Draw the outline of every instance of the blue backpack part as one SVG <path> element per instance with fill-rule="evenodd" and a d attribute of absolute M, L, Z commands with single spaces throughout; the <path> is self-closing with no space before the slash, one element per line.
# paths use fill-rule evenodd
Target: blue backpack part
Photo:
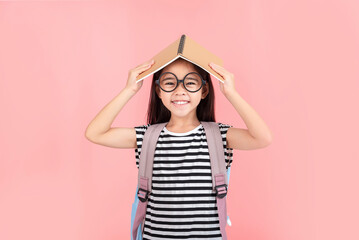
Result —
<path fill-rule="evenodd" d="M 138 185 L 137 184 L 135 195 L 135 199 L 133 205 L 132 203 L 131 220 L 131 240 L 133 240 L 132 233 L 133 225 L 136 213 L 139 200 L 137 196 L 138 189 Z M 141 223 L 138 228 L 137 235 L 137 239 L 135 240 L 142 240 L 142 223 Z"/>

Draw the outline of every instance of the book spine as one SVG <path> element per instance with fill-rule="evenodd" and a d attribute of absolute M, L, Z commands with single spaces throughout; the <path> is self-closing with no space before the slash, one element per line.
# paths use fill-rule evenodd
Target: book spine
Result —
<path fill-rule="evenodd" d="M 178 50 L 177 54 L 182 54 L 183 53 L 183 49 L 185 41 L 185 36 L 184 33 L 181 37 Z"/>

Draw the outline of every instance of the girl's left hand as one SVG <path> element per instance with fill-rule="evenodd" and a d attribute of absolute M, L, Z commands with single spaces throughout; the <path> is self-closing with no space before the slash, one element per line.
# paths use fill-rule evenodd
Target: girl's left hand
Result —
<path fill-rule="evenodd" d="M 217 81 L 219 82 L 220 89 L 222 93 L 226 96 L 231 93 L 235 91 L 236 91 L 234 81 L 234 74 L 228 71 L 221 66 L 217 65 L 212 62 L 209 65 L 211 68 L 225 79 L 223 84 L 221 81 Z"/>

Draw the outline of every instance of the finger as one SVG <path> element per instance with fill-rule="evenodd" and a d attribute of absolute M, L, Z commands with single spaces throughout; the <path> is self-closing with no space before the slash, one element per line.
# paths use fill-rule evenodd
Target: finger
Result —
<path fill-rule="evenodd" d="M 210 65 L 212 68 L 224 71 L 227 71 L 224 69 L 225 68 L 221 66 L 214 63 L 210 63 Z"/>
<path fill-rule="evenodd" d="M 140 74 L 145 71 L 149 69 L 151 67 L 151 63 L 150 65 L 146 65 L 135 68 L 134 71 L 136 74 Z"/>
<path fill-rule="evenodd" d="M 220 74 L 223 78 L 225 74 L 226 75 L 227 72 L 223 69 L 219 68 L 221 66 L 216 65 L 212 63 L 211 65 L 210 63 L 210 67 L 219 74 Z"/>
<path fill-rule="evenodd" d="M 145 65 L 150 65 L 154 64 L 154 59 L 152 59 L 148 60 L 148 61 L 143 64 Z"/>
<path fill-rule="evenodd" d="M 226 79 L 231 77 L 232 75 L 233 77 L 233 74 L 225 69 L 225 68 L 219 65 L 216 65 L 212 63 L 213 65 L 212 69 L 213 69 L 220 75 L 224 78 Z"/>
<path fill-rule="evenodd" d="M 154 59 L 151 59 L 149 60 L 144 63 L 143 64 L 143 65 L 147 65 L 152 64 L 154 63 Z"/>
<path fill-rule="evenodd" d="M 144 66 L 151 65 L 154 63 L 154 59 L 151 59 L 147 61 L 142 64 L 139 65 L 134 68 L 136 68 Z"/>
<path fill-rule="evenodd" d="M 150 68 L 153 64 L 154 63 L 150 64 L 152 63 L 146 65 L 144 64 L 143 64 L 135 68 L 136 70 L 140 70 L 148 68 Z"/>

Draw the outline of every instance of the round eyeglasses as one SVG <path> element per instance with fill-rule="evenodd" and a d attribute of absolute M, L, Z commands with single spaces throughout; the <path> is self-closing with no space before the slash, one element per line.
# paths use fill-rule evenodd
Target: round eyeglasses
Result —
<path fill-rule="evenodd" d="M 155 82 L 163 91 L 167 92 L 171 92 L 175 90 L 179 84 L 180 83 L 182 82 L 185 89 L 190 92 L 195 92 L 199 91 L 206 82 L 207 81 L 203 80 L 202 76 L 196 72 L 191 72 L 185 75 L 184 79 L 180 80 L 177 77 L 174 73 L 169 72 L 165 72 L 160 75 L 159 79 L 155 80 Z"/>

